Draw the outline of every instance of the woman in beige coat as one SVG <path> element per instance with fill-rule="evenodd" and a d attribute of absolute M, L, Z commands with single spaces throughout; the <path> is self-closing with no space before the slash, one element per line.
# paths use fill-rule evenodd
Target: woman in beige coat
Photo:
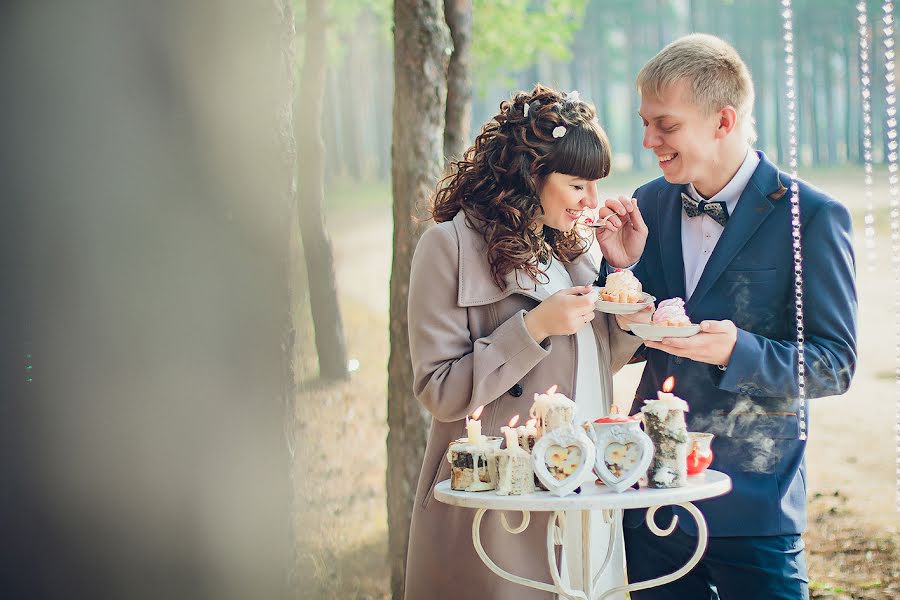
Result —
<path fill-rule="evenodd" d="M 629 360 L 641 341 L 623 331 L 612 317 L 593 312 L 594 295 L 586 295 L 599 273 L 595 259 L 587 251 L 594 238 L 574 226 L 584 210 L 597 208 L 596 181 L 609 174 L 610 146 L 590 104 L 539 85 L 530 93 L 519 93 L 488 123 L 449 177 L 442 181 L 434 198 L 433 217 L 438 224 L 425 232 L 413 258 L 409 296 L 409 330 L 416 396 L 433 417 L 413 509 L 406 577 L 406 600 L 549 599 L 554 595 L 504 581 L 485 567 L 472 546 L 471 524 L 475 510 L 448 506 L 433 499 L 434 485 L 449 478 L 448 443 L 464 435 L 464 417 L 483 405 L 482 432 L 494 436 L 515 414 L 527 416 L 534 394 L 555 385 L 578 404 L 576 386 L 580 369 L 594 370 L 602 402 L 608 407 L 612 397 L 612 374 Z M 489 556 L 510 572 L 550 583 L 546 554 L 546 513 L 535 513 L 526 531 L 516 535 L 505 532 L 495 511 L 488 511 L 482 523 L 482 542 Z M 647 230 L 634 203 L 613 201 L 606 202 L 616 213 L 603 237 L 602 251 L 617 255 L 614 265 L 636 263 Z M 592 342 L 588 361 L 579 356 L 576 334 L 581 329 Z M 557 268 L 553 276 L 569 285 L 550 294 L 551 264 Z M 647 312 L 632 319 L 647 321 Z"/>

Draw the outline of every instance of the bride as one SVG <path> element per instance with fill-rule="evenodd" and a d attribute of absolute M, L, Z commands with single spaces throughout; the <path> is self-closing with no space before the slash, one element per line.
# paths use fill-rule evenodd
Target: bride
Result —
<path fill-rule="evenodd" d="M 632 320 L 649 321 L 649 312 L 616 319 L 593 310 L 595 295 L 589 292 L 598 274 L 598 260 L 588 251 L 595 241 L 594 234 L 577 224 L 585 212 L 598 208 L 596 183 L 609 173 L 610 146 L 590 104 L 539 84 L 529 93 L 519 92 L 484 126 L 472 146 L 439 185 L 433 200 L 432 215 L 437 224 L 426 231 L 416 247 L 410 278 L 408 320 L 415 396 L 433 417 L 412 513 L 405 587 L 407 600 L 482 598 L 486 599 L 549 600 L 552 594 L 510 583 L 491 572 L 478 557 L 472 545 L 471 526 L 475 510 L 434 502 L 433 486 L 449 477 L 448 444 L 463 434 L 465 417 L 483 405 L 482 432 L 494 436 L 514 415 L 527 416 L 534 394 L 554 386 L 575 401 L 579 420 L 593 420 L 607 413 L 612 397 L 612 374 L 627 362 L 642 341 L 622 330 Z M 534 513 L 528 529 L 514 536 L 503 529 L 496 511 L 487 511 L 481 527 L 483 548 L 501 568 L 526 578 L 551 582 L 546 550 L 547 513 Z M 637 261 L 648 232 L 635 202 L 608 199 L 604 213 L 615 212 L 600 237 L 602 250 L 610 264 L 626 266 Z M 592 535 L 598 568 L 610 530 L 597 513 L 593 520 Z M 604 587 L 623 583 L 621 538 L 608 574 Z M 580 537 L 580 517 L 568 517 L 568 535 Z M 578 556 L 566 559 L 576 584 L 580 582 Z"/>

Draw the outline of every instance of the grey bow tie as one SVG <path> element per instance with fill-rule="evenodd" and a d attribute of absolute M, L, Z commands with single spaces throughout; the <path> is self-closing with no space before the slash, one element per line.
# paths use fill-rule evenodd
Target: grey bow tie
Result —
<path fill-rule="evenodd" d="M 729 219 L 729 215 L 727 207 L 725 203 L 720 201 L 704 201 L 706 200 L 697 201 L 689 195 L 685 193 L 681 193 L 682 204 L 685 212 L 690 219 L 704 213 L 705 213 L 718 223 L 724 227 Z"/>

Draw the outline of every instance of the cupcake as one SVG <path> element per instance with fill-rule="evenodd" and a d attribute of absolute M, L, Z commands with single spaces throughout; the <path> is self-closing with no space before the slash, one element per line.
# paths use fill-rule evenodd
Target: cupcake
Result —
<path fill-rule="evenodd" d="M 630 270 L 617 270 L 607 275 L 606 284 L 600 291 L 601 298 L 605 301 L 623 303 L 638 303 L 643 300 L 642 287 L 641 283 L 633 274 Z"/>
<path fill-rule="evenodd" d="M 658 306 L 651 319 L 652 325 L 667 326 L 688 326 L 692 324 L 685 312 L 685 304 L 682 298 L 674 298 L 661 301 Z"/>

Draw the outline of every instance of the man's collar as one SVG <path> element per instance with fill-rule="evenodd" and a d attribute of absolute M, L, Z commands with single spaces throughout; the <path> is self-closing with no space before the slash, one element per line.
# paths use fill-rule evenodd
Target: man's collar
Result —
<path fill-rule="evenodd" d="M 711 198 L 707 199 L 699 194 L 692 183 L 687 184 L 686 191 L 691 197 L 698 201 L 705 200 L 712 202 L 719 201 L 725 203 L 730 214 L 733 214 L 742 193 L 751 179 L 759 164 L 761 159 L 752 148 L 748 148 L 744 160 L 738 170 L 726 186 Z"/>

